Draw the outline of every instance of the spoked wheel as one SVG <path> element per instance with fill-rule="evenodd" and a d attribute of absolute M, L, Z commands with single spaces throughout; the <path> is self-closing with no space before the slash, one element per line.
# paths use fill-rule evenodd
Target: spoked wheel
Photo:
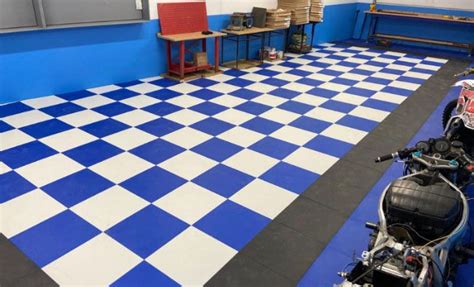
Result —
<path fill-rule="evenodd" d="M 443 112 L 442 122 L 443 126 L 444 130 L 445 129 L 449 121 L 454 114 L 454 112 L 457 106 L 457 100 L 451 100 L 446 106 Z"/>

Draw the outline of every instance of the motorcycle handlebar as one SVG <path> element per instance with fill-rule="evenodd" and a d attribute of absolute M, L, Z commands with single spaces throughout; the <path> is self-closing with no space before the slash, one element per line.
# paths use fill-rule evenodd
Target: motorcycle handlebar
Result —
<path fill-rule="evenodd" d="M 474 68 L 469 68 L 471 69 L 468 69 L 461 73 L 455 74 L 455 77 L 467 76 L 471 74 L 474 74 Z"/>
<path fill-rule="evenodd" d="M 375 162 L 378 163 L 393 159 L 399 158 L 402 159 L 406 158 L 413 152 L 417 151 L 417 148 L 407 148 L 398 151 L 394 153 L 381 156 L 375 159 Z"/>

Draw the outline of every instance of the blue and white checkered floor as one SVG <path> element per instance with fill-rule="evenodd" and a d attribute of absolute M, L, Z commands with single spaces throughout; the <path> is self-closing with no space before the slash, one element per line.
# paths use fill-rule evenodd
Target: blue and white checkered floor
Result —
<path fill-rule="evenodd" d="M 0 194 L 0 231 L 5 235 L 60 285 L 93 286 L 148 286 L 201 285 L 206 282 L 276 216 L 444 64 L 447 60 L 360 48 L 327 44 L 304 56 L 289 55 L 286 61 L 270 63 L 244 71 L 227 70 L 224 74 L 180 84 L 162 78 L 152 78 L 71 93 L 34 99 L 0 106 L 0 165 L 2 190 Z"/>

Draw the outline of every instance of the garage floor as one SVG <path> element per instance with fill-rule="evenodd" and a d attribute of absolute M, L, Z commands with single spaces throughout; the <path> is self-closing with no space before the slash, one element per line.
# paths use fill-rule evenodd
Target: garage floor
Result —
<path fill-rule="evenodd" d="M 146 79 L 67 94 L 41 98 L 0 106 L 2 141 L 0 152 L 1 185 L 7 188 L 0 195 L 2 221 L 1 232 L 58 284 L 63 285 L 163 286 L 204 284 L 279 214 L 323 174 L 335 164 L 440 68 L 447 60 L 365 48 L 327 44 L 304 56 L 291 55 L 287 60 L 244 71 L 228 70 L 222 75 L 180 84 L 159 78 Z"/>

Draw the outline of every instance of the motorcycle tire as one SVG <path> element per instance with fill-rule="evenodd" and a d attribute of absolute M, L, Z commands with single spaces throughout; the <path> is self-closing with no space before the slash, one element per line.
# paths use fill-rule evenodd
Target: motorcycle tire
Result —
<path fill-rule="evenodd" d="M 446 106 L 443 112 L 442 119 L 443 129 L 445 129 L 449 121 L 453 115 L 453 111 L 456 109 L 457 105 L 457 100 L 451 100 Z"/>

